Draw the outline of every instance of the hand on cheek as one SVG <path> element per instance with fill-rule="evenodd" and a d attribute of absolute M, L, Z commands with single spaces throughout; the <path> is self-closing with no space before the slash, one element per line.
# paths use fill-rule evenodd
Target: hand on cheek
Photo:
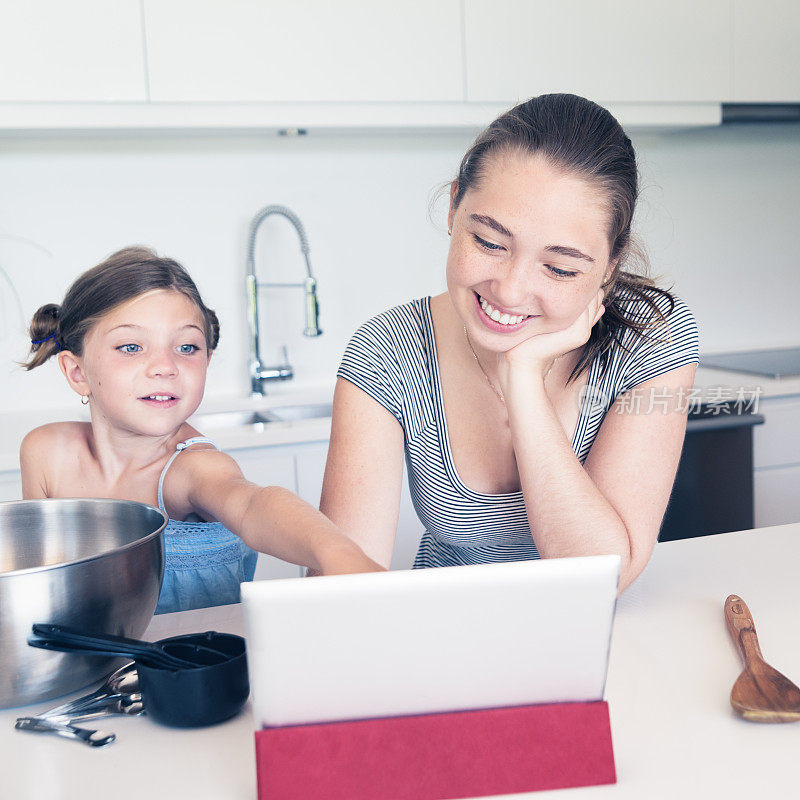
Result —
<path fill-rule="evenodd" d="M 518 371 L 543 378 L 547 375 L 557 358 L 583 345 L 589 340 L 592 328 L 602 316 L 605 309 L 603 305 L 604 291 L 600 288 L 588 304 L 572 323 L 563 329 L 532 336 L 506 352 L 498 355 L 498 374 L 501 385 L 506 386 L 512 372 Z"/>

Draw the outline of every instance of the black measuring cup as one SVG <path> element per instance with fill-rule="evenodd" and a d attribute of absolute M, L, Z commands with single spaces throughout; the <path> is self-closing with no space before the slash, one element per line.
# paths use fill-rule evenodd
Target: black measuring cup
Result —
<path fill-rule="evenodd" d="M 140 663 L 172 669 L 191 668 L 197 663 L 198 655 L 202 652 L 199 663 L 204 666 L 212 663 L 228 660 L 227 655 L 204 646 L 174 643 L 165 648 L 157 643 L 106 634 L 88 633 L 69 626 L 36 623 L 32 627 L 32 635 L 28 640 L 29 645 L 39 648 L 67 652 L 80 652 L 105 657 L 112 656 L 129 657 Z"/>
<path fill-rule="evenodd" d="M 249 682 L 247 668 L 245 639 L 236 635 L 211 631 L 172 637 L 156 642 L 170 652 L 176 644 L 186 654 L 185 646 L 198 646 L 191 658 L 195 666 L 189 669 L 170 669 L 137 663 L 137 672 L 147 716 L 165 725 L 177 727 L 198 727 L 216 724 L 232 717 L 240 711 L 249 696 Z M 206 648 L 228 657 L 222 661 L 201 649 Z"/>

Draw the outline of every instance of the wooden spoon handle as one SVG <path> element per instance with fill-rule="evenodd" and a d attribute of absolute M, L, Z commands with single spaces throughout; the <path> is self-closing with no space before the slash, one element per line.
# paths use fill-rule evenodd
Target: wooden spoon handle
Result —
<path fill-rule="evenodd" d="M 763 660 L 752 616 L 745 602 L 738 595 L 730 595 L 726 600 L 724 610 L 727 627 L 745 663 L 748 668 L 755 659 Z"/>

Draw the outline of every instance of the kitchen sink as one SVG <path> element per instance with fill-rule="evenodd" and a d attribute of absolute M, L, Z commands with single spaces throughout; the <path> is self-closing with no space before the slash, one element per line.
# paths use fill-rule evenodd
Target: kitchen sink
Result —
<path fill-rule="evenodd" d="M 257 412 L 246 410 L 197 414 L 190 420 L 199 430 L 247 426 L 268 423 L 274 420 L 262 412 Z"/>
<path fill-rule="evenodd" d="M 270 417 L 277 421 L 291 421 L 326 418 L 331 417 L 332 413 L 332 403 L 318 403 L 314 404 L 291 405 L 272 408 L 267 412 Z"/>
<path fill-rule="evenodd" d="M 238 427 L 268 424 L 276 422 L 286 422 L 330 418 L 332 411 L 332 403 L 318 403 L 316 404 L 302 404 L 282 406 L 261 411 L 241 410 L 220 412 L 202 413 L 195 416 L 191 421 L 199 430 Z"/>

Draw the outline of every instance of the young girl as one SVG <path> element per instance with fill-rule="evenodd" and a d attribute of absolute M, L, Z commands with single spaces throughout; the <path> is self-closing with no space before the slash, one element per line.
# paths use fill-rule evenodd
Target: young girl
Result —
<path fill-rule="evenodd" d="M 218 343 L 219 327 L 215 313 L 205 306 L 192 279 L 179 264 L 142 247 L 128 247 L 80 276 L 68 291 L 62 305 L 42 305 L 31 322 L 31 355 L 26 367 L 31 370 L 55 356 L 69 384 L 91 411 L 91 422 L 49 423 L 30 432 L 23 441 L 20 455 L 24 498 L 97 497 L 131 500 L 158 506 L 170 518 L 164 532 L 165 574 L 156 614 L 239 601 L 239 581 L 252 579 L 258 550 L 328 575 L 382 569 L 318 511 L 282 487 L 260 487 L 246 480 L 233 460 L 186 422 L 201 403 L 209 360 Z"/>

